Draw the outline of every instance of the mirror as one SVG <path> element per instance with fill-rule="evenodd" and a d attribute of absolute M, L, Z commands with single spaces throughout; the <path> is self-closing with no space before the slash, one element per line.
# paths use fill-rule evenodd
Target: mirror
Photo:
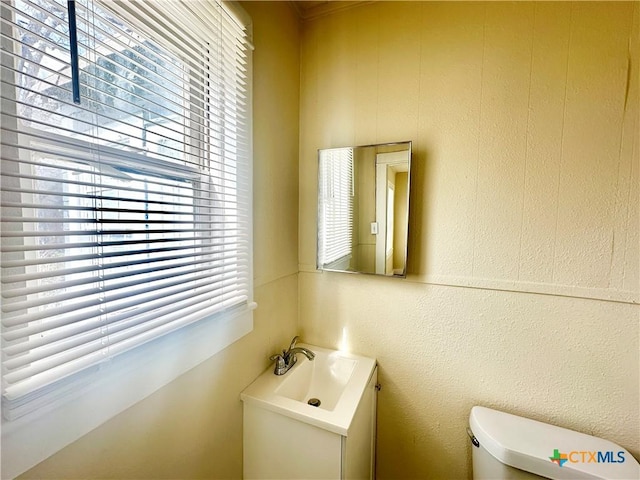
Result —
<path fill-rule="evenodd" d="M 318 191 L 318 234 L 317 269 L 324 270 L 372 274 L 406 278 L 411 152 L 411 142 L 325 149 L 319 150 Z"/>

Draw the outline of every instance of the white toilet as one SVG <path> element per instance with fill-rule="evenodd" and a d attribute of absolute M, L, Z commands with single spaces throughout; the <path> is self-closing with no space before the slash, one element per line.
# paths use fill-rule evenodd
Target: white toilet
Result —
<path fill-rule="evenodd" d="M 558 479 L 585 479 L 640 480 L 640 466 L 636 460 L 627 450 L 607 440 L 525 418 L 478 406 L 471 409 L 468 433 L 472 440 L 473 480 L 484 480 L 537 479 L 541 478 Z"/>

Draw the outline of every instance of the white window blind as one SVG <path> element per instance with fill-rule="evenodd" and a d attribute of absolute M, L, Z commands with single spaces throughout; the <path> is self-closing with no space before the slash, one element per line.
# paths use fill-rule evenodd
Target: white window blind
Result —
<path fill-rule="evenodd" d="M 319 206 L 320 212 L 319 238 L 318 243 L 319 266 L 326 266 L 352 254 L 354 197 L 353 172 L 354 165 L 352 148 L 336 148 L 322 151 L 319 163 L 319 184 L 321 201 Z"/>
<path fill-rule="evenodd" d="M 2 2 L 2 227 L 1 236 L 3 413 L 9 418 L 21 415 L 75 374 L 179 328 L 218 315 L 244 311 L 251 307 L 251 166 L 247 109 L 247 36 L 241 24 L 218 2 L 76 1 L 81 104 L 72 102 L 69 56 L 69 21 L 66 0 L 15 0 Z"/>

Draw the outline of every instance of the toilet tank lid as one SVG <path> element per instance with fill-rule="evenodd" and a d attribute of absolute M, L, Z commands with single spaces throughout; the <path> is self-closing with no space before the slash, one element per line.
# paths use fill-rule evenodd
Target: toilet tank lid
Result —
<path fill-rule="evenodd" d="M 612 442 L 585 434 L 480 406 L 476 406 L 471 409 L 470 420 L 470 429 L 480 444 L 480 448 L 484 448 L 495 458 L 506 465 L 552 479 L 640 479 L 640 465 L 628 451 Z"/>

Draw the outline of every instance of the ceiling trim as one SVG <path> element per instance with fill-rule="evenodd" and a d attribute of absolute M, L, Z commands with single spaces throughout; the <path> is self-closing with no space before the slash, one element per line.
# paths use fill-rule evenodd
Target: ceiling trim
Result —
<path fill-rule="evenodd" d="M 301 19 L 305 20 L 309 20 L 328 15 L 366 4 L 375 3 L 371 0 L 345 1 L 337 0 L 313 1 L 308 1 L 302 0 L 294 1 L 292 0 L 291 3 Z"/>

